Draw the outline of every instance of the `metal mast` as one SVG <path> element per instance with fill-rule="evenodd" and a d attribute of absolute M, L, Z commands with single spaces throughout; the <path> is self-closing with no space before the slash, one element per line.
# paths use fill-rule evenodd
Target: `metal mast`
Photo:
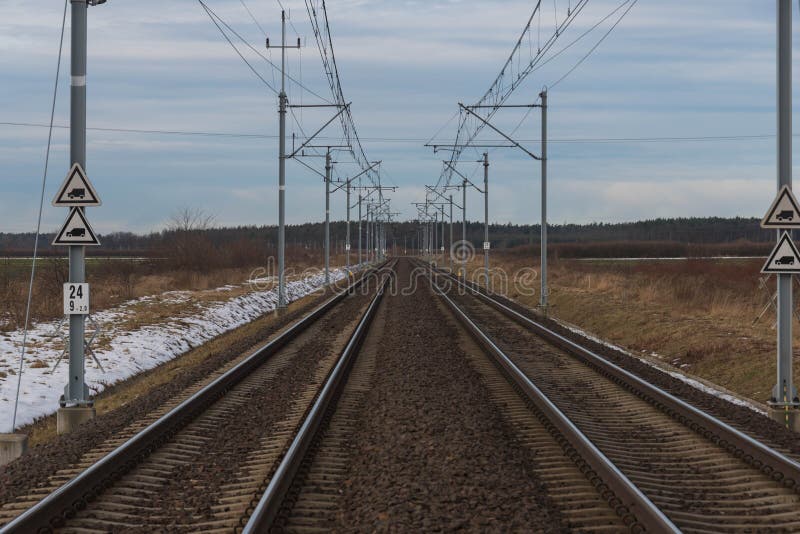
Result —
<path fill-rule="evenodd" d="M 87 0 L 71 0 L 71 96 L 70 119 L 70 152 L 71 162 L 86 169 L 86 119 L 87 107 L 86 78 L 87 72 L 88 4 Z M 89 392 L 85 382 L 85 358 L 84 349 L 85 327 L 85 315 L 69 315 L 69 375 L 64 397 L 64 404 L 76 406 L 85 406 L 89 404 Z M 85 245 L 70 245 L 69 250 L 69 283 L 85 283 Z"/>
<path fill-rule="evenodd" d="M 792 0 L 777 0 L 777 125 L 777 150 L 778 167 L 777 186 L 779 191 L 784 186 L 792 187 L 792 30 Z M 773 403 L 787 411 L 789 406 L 796 406 L 797 393 L 793 383 L 792 368 L 792 314 L 793 306 L 792 283 L 793 274 L 778 274 L 777 313 L 777 379 L 773 391 Z M 788 424 L 788 410 L 785 416 Z M 777 236 L 780 240 L 781 234 L 780 230 Z"/>
<path fill-rule="evenodd" d="M 543 313 L 547 314 L 548 298 L 547 273 L 547 90 L 545 89 L 540 93 L 542 114 L 541 125 L 542 132 L 541 137 L 541 241 L 540 246 L 541 250 L 540 254 L 541 262 L 541 287 L 540 306 Z"/>

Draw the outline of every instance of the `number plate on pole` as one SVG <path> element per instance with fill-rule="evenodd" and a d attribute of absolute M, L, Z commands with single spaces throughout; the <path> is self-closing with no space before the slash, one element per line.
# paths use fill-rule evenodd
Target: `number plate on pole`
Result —
<path fill-rule="evenodd" d="M 489 250 L 490 248 L 490 242 L 484 242 L 483 245 L 484 250 Z"/>
<path fill-rule="evenodd" d="M 89 313 L 89 283 L 64 283 L 64 295 L 63 302 L 65 315 L 83 315 Z"/>

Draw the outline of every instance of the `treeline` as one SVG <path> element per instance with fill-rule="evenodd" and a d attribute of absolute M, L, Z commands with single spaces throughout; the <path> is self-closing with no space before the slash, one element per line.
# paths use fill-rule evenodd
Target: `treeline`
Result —
<path fill-rule="evenodd" d="M 560 244 L 565 258 L 603 250 L 607 254 L 624 256 L 637 247 L 665 255 L 684 255 L 688 249 L 699 250 L 706 245 L 729 244 L 725 250 L 744 255 L 765 249 L 774 241 L 774 233 L 761 229 L 756 218 L 714 218 L 697 218 L 658 219 L 625 223 L 558 224 L 548 225 L 549 243 Z M 218 228 L 192 224 L 174 224 L 162 231 L 143 235 L 126 232 L 119 232 L 101 235 L 102 246 L 89 248 L 89 255 L 174 257 L 181 247 L 196 257 L 199 248 L 209 255 L 224 248 L 226 255 L 246 256 L 233 263 L 261 262 L 277 249 L 277 228 L 273 226 L 242 226 Z M 540 225 L 490 224 L 490 239 L 493 249 L 511 248 L 523 245 L 538 245 Z M 319 250 L 323 247 L 324 227 L 323 223 L 307 223 L 299 225 L 288 225 L 286 229 L 287 246 L 296 250 Z M 417 221 L 390 223 L 387 229 L 388 244 L 401 250 L 418 248 L 423 226 Z M 34 235 L 30 233 L 0 233 L 0 256 L 29 255 L 32 251 Z M 343 252 L 347 227 L 344 221 L 331 222 L 331 243 L 334 251 Z M 481 222 L 467 221 L 467 240 L 479 248 L 484 239 L 484 228 Z M 53 235 L 41 235 L 39 244 L 42 255 L 63 255 L 64 251 L 50 245 Z M 352 250 L 358 249 L 357 223 L 350 223 Z M 453 225 L 454 240 L 461 239 L 461 222 Z M 449 224 L 445 229 L 445 236 L 449 240 Z"/>

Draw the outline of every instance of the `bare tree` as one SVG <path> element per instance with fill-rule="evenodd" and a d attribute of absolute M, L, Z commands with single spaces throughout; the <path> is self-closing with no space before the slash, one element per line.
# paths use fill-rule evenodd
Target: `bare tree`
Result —
<path fill-rule="evenodd" d="M 171 215 L 167 228 L 171 232 L 190 232 L 207 230 L 211 228 L 215 220 L 214 216 L 199 208 L 182 207 Z"/>
<path fill-rule="evenodd" d="M 214 221 L 214 216 L 209 214 L 198 208 L 185 207 L 180 209 L 171 216 L 165 233 L 166 241 L 165 255 L 172 261 L 174 267 L 187 270 L 202 271 L 213 267 L 217 259 L 216 251 L 207 233 Z"/>

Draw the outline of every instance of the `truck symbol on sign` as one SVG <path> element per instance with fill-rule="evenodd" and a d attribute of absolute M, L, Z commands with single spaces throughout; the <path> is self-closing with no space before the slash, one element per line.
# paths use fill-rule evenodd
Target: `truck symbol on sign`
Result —
<path fill-rule="evenodd" d="M 795 264 L 795 260 L 794 256 L 788 255 L 779 258 L 775 260 L 775 264 L 778 265 L 793 265 Z"/>
<path fill-rule="evenodd" d="M 74 188 L 66 195 L 70 199 L 76 199 L 74 198 L 84 199 L 85 197 L 85 188 Z"/>
<path fill-rule="evenodd" d="M 792 221 L 794 218 L 794 211 L 792 210 L 782 210 L 776 215 L 776 219 L 780 221 L 789 220 L 787 221 Z"/>
<path fill-rule="evenodd" d="M 78 227 L 80 228 L 75 228 L 71 230 L 66 233 L 66 237 L 85 237 L 86 233 L 86 229 L 82 227 Z"/>

